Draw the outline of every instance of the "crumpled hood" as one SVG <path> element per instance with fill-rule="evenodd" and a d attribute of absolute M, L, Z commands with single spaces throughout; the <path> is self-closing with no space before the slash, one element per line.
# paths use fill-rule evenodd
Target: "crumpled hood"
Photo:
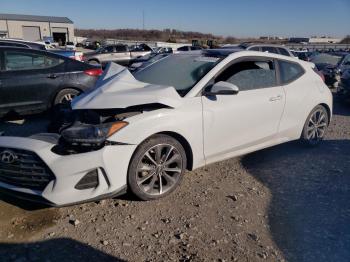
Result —
<path fill-rule="evenodd" d="M 133 75 L 124 67 L 111 62 L 106 68 L 104 73 L 97 82 L 95 88 L 88 92 L 87 92 L 73 100 L 72 105 L 72 109 L 101 109 L 124 108 L 140 105 L 159 103 L 174 108 L 180 106 L 182 102 L 182 99 L 175 89 L 171 87 L 150 84 L 141 82 L 135 79 Z"/>

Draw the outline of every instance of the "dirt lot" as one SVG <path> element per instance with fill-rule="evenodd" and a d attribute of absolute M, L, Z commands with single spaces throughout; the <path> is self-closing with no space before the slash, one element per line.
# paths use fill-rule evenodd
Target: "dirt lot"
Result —
<path fill-rule="evenodd" d="M 214 164 L 187 174 L 180 189 L 166 199 L 154 202 L 139 202 L 129 196 L 60 209 L 39 207 L 0 196 L 0 261 L 202 261 L 347 261 L 350 257 L 350 106 L 336 104 L 334 118 L 325 142 L 318 148 L 305 148 L 295 142 L 260 151 L 246 156 Z M 26 120 L 22 123 L 17 122 L 0 124 L 0 129 L 14 135 L 26 135 L 44 128 L 47 122 L 35 117 Z"/>

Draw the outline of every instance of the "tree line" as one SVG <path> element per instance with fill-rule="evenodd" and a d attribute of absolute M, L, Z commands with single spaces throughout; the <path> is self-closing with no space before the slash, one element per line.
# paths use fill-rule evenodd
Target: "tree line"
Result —
<path fill-rule="evenodd" d="M 204 33 L 189 31 L 182 31 L 173 29 L 155 30 L 128 29 L 114 29 L 110 30 L 102 29 L 75 29 L 75 35 L 95 40 L 112 39 L 135 40 L 151 41 L 155 41 L 174 42 L 189 41 L 197 39 L 200 40 L 212 40 L 218 42 L 235 43 L 239 41 L 234 37 L 224 37 L 215 35 L 208 33 Z"/>

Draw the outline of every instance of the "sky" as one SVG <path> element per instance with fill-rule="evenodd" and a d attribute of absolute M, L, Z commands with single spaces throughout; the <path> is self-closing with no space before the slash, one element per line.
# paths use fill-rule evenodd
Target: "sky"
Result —
<path fill-rule="evenodd" d="M 242 37 L 252 37 L 272 35 L 289 37 L 296 36 L 327 35 L 337 37 L 342 37 L 350 34 L 350 0 L 221 0 L 171 0 L 131 0 L 55 0 L 0 0 L 0 13 L 28 14 L 33 15 L 65 16 L 73 20 L 76 28 L 93 29 L 105 29 L 134 28 L 143 29 L 143 11 L 145 15 L 145 29 L 162 29 L 169 28 L 187 31 L 196 31 L 206 33 L 212 33 L 216 35 Z"/>

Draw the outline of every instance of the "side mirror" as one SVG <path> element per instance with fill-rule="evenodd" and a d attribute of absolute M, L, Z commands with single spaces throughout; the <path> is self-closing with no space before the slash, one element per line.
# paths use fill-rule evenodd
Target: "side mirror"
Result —
<path fill-rule="evenodd" d="M 238 92 L 239 94 L 239 88 L 235 85 L 231 83 L 222 81 L 220 81 L 211 86 L 210 86 L 204 91 L 204 95 L 207 96 L 226 95 L 236 95 Z"/>

